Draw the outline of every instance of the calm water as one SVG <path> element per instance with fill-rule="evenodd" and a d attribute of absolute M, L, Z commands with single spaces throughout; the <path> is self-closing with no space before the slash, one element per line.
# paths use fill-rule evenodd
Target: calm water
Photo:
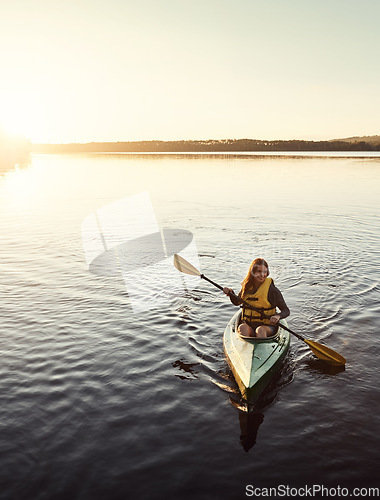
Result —
<path fill-rule="evenodd" d="M 380 437 L 378 355 L 380 348 L 380 242 L 379 211 L 380 158 L 227 156 L 133 155 L 35 156 L 27 169 L 3 173 L 0 179 L 1 290 L 0 359 L 0 497 L 6 499 L 219 499 L 245 499 L 246 484 L 262 487 L 320 485 L 345 488 L 379 486 Z M 254 256 L 264 256 L 270 264 L 271 274 L 290 307 L 289 327 L 309 338 L 326 344 L 348 358 L 345 371 L 324 368 L 310 353 L 307 345 L 294 338 L 283 370 L 252 417 L 239 410 L 239 396 L 223 355 L 222 334 L 235 309 L 217 289 L 201 280 L 185 294 L 168 295 L 159 308 L 138 312 L 131 306 L 131 294 L 120 275 L 90 272 L 86 265 L 82 234 L 83 220 L 103 206 L 147 191 L 159 229 L 193 235 L 202 272 L 214 281 L 237 290 Z M 146 287 L 146 305 L 156 300 Z"/>

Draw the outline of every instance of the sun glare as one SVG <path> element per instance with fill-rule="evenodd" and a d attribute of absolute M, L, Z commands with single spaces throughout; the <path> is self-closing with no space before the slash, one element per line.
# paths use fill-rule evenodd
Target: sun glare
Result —
<path fill-rule="evenodd" d="M 0 128 L 5 133 L 11 135 L 23 136 L 32 140 L 40 131 L 43 124 L 43 116 L 39 109 L 39 104 L 33 96 L 26 93 L 18 92 L 11 93 L 7 92 L 0 94 Z"/>
<path fill-rule="evenodd" d="M 0 127 L 4 133 L 10 136 L 24 136 L 29 138 L 30 129 L 28 125 L 28 120 L 17 110 L 9 106 L 9 109 L 2 107 L 1 112 L 0 123 Z"/>

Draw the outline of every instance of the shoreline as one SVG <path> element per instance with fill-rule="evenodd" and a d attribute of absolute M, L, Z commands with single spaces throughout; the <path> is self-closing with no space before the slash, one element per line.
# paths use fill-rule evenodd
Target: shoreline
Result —
<path fill-rule="evenodd" d="M 122 151 L 118 152 L 107 151 L 89 152 L 85 151 L 81 152 L 32 152 L 30 156 L 53 156 L 57 155 L 84 156 L 136 156 L 141 157 L 145 156 L 152 157 L 177 157 L 198 158 L 202 157 L 215 158 L 234 158 L 238 159 L 251 158 L 269 158 L 273 157 L 280 158 L 298 159 L 305 158 L 340 158 L 375 159 L 380 158 L 380 151 L 284 151 L 256 151 L 252 152 L 242 151 L 204 151 L 198 152 L 194 151 L 172 152 L 151 152 L 147 151 L 125 152 Z"/>
<path fill-rule="evenodd" d="M 281 140 L 272 141 L 244 139 L 181 141 L 157 141 L 103 142 L 57 144 L 31 144 L 31 153 L 198 153 L 231 153 L 243 154 L 250 153 L 319 152 L 375 152 L 380 152 L 380 136 L 378 140 L 357 140 L 347 139 L 327 141 Z"/>

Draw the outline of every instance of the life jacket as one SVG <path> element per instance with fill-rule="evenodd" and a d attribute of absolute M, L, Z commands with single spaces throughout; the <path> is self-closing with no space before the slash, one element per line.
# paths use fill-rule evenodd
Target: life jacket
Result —
<path fill-rule="evenodd" d="M 269 288 L 273 281 L 269 276 L 265 280 L 254 293 L 251 291 L 246 292 L 241 298 L 246 302 L 252 305 L 252 309 L 244 305 L 242 307 L 242 322 L 259 322 L 263 324 L 270 324 L 269 318 L 276 313 L 276 308 L 269 302 L 268 297 Z"/>

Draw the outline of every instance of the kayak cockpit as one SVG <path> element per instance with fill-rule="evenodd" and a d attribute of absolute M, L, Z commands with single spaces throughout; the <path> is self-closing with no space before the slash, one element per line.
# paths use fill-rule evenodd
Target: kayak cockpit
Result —
<path fill-rule="evenodd" d="M 278 339 L 280 333 L 278 329 L 277 332 L 273 335 L 269 337 L 262 338 L 260 337 L 256 337 L 244 336 L 236 332 L 236 334 L 239 339 L 253 343 L 268 342 L 272 342 Z"/>

